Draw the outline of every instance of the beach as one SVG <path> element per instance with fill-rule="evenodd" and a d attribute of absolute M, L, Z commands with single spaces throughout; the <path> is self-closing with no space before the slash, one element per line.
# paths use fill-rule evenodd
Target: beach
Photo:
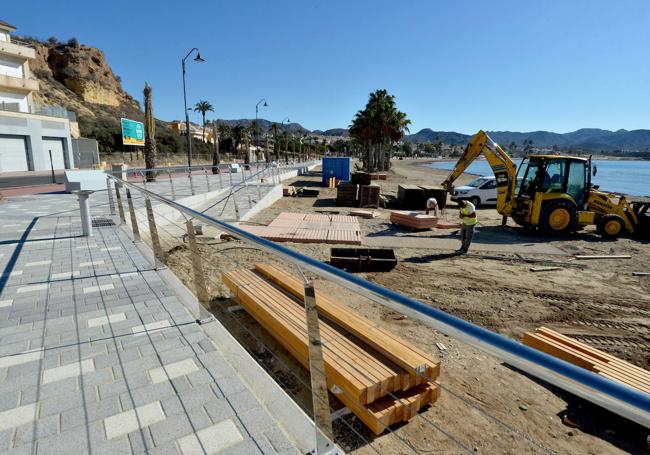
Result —
<path fill-rule="evenodd" d="M 379 218 L 360 220 L 366 246 L 393 248 L 400 262 L 392 272 L 358 274 L 362 277 L 519 341 L 523 333 L 545 325 L 644 368 L 650 367 L 650 277 L 633 276 L 631 272 L 648 271 L 650 247 L 647 242 L 629 237 L 606 242 L 596 235 L 592 226 L 568 238 L 543 238 L 527 232 L 510 221 L 502 228 L 501 217 L 494 208 L 478 208 L 480 225 L 469 255 L 461 257 L 449 254 L 460 246 L 456 230 L 405 231 L 389 224 L 389 210 L 381 208 Z M 559 453 L 633 453 L 642 429 L 610 413 L 522 373 L 485 354 L 387 308 L 360 297 L 321 279 L 315 285 L 382 327 L 405 338 L 443 362 L 439 380 L 443 388 L 440 399 L 410 423 L 374 439 L 374 445 L 384 453 L 409 453 L 405 441 L 428 453 L 458 453 L 458 444 L 440 431 L 432 430 L 431 421 L 476 453 L 538 453 L 547 447 Z M 209 280 L 214 313 L 256 358 L 307 409 L 311 409 L 309 390 L 287 371 L 299 371 L 305 384 L 309 384 L 309 374 L 245 312 L 236 312 L 237 324 L 231 321 L 229 291 L 220 284 L 220 273 L 267 261 L 296 273 L 295 269 L 236 240 L 204 248 L 201 252 L 212 259 Z M 320 172 L 295 178 L 289 185 L 319 188 L 319 198 L 285 197 L 252 218 L 251 223 L 266 225 L 282 212 L 337 212 L 348 215 L 350 208 L 335 206 L 336 189 L 320 188 Z M 395 194 L 399 183 L 438 185 L 448 175 L 447 171 L 429 168 L 424 160 L 395 161 L 387 180 L 377 182 L 385 195 Z M 167 253 L 167 263 L 187 285 L 192 285 L 188 248 L 177 248 Z M 283 243 L 290 248 L 327 262 L 332 244 Z M 335 422 L 338 440 L 348 441 L 345 450 L 372 453 L 348 427 Z M 574 261 L 575 254 L 630 255 L 628 260 Z M 249 338 L 238 323 L 259 334 L 261 341 L 281 353 L 279 359 L 269 355 L 258 342 Z M 534 274 L 530 269 L 537 264 L 559 263 L 559 270 Z M 346 417 L 362 436 L 372 438 L 368 431 L 352 416 Z M 456 222 L 457 210 L 452 202 L 441 217 Z M 578 429 L 561 423 L 565 414 L 577 423 Z M 472 176 L 462 176 L 458 184 L 468 182 Z"/>

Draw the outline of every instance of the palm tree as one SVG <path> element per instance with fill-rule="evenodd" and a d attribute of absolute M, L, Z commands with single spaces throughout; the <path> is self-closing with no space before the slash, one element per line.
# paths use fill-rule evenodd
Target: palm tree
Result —
<path fill-rule="evenodd" d="M 274 159 L 276 160 L 278 159 L 279 151 L 279 136 L 278 138 L 279 133 L 280 125 L 274 122 L 271 126 L 270 129 L 272 133 L 273 137 L 273 145 Z M 267 162 L 269 161 L 269 157 L 267 157 Z"/>
<path fill-rule="evenodd" d="M 155 122 L 152 105 L 152 88 L 145 81 L 145 86 L 143 92 L 144 97 L 145 117 L 144 127 L 145 129 L 145 146 L 144 150 L 145 158 L 145 167 L 148 169 L 153 169 L 156 165 L 156 156 L 157 152 L 156 148 L 155 131 Z M 146 176 L 146 181 L 151 182 L 156 180 L 155 171 L 147 171 Z"/>
<path fill-rule="evenodd" d="M 234 146 L 235 153 L 238 154 L 239 147 L 242 142 L 246 142 L 248 137 L 247 128 L 243 125 L 239 124 L 232 128 L 232 135 Z M 250 162 L 248 154 L 247 153 L 244 160 L 247 165 Z"/>
<path fill-rule="evenodd" d="M 390 165 L 390 146 L 401 140 L 408 131 L 408 126 L 411 122 L 404 113 L 397 109 L 394 96 L 389 94 L 386 90 L 377 90 L 370 94 L 368 102 L 364 110 L 357 112 L 350 126 L 350 135 L 360 142 L 366 144 L 368 149 L 365 161 L 365 165 L 369 171 L 377 169 L 386 171 Z"/>
<path fill-rule="evenodd" d="M 216 120 L 211 122 L 212 127 L 213 143 L 213 162 L 212 173 L 215 174 L 219 173 L 220 157 L 220 150 L 219 152 L 220 143 L 218 133 L 218 129 Z"/>
<path fill-rule="evenodd" d="M 221 151 L 221 144 L 224 140 L 228 139 L 232 139 L 232 130 L 229 125 L 228 125 L 224 123 L 219 123 L 217 126 L 218 135 L 219 139 L 219 148 Z M 231 149 L 230 152 L 232 151 Z"/>
<path fill-rule="evenodd" d="M 203 133 L 202 137 L 204 142 L 206 142 L 206 137 L 205 133 L 206 125 L 206 112 L 214 112 L 214 109 L 210 102 L 202 100 L 198 101 L 194 107 L 194 111 L 202 114 Z"/>

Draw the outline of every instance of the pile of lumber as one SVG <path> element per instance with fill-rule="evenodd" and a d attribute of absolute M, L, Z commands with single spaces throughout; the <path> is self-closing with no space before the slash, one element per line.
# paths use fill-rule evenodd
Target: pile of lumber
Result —
<path fill-rule="evenodd" d="M 336 202 L 337 206 L 347 206 L 354 207 L 358 206 L 358 185 L 349 183 L 340 183 L 337 187 L 337 193 Z"/>
<path fill-rule="evenodd" d="M 349 213 L 350 216 L 354 216 L 364 218 L 370 219 L 372 218 L 376 218 L 380 215 L 378 211 L 366 210 L 359 209 L 355 210 L 351 210 Z"/>
<path fill-rule="evenodd" d="M 361 229 L 358 219 L 354 216 L 282 212 L 267 226 L 260 226 L 242 225 L 241 228 L 255 235 L 277 242 L 316 243 L 361 245 Z"/>
<path fill-rule="evenodd" d="M 435 401 L 439 395 L 439 388 L 432 382 L 439 376 L 440 368 L 439 362 L 393 334 L 377 326 L 369 320 L 352 311 L 348 307 L 317 291 L 316 296 L 327 386 L 336 397 L 376 434 L 382 433 L 388 426 L 409 420 L 423 407 Z M 285 348 L 305 367 L 309 369 L 308 342 L 304 298 L 304 281 L 268 264 L 257 264 L 253 270 L 243 269 L 224 273 L 222 279 L 234 295 L 235 299 Z"/>
<path fill-rule="evenodd" d="M 370 184 L 368 185 L 360 185 L 359 194 L 359 207 L 372 207 L 377 208 L 379 205 L 380 193 L 380 189 L 379 185 Z"/>
<path fill-rule="evenodd" d="M 407 227 L 413 229 L 428 229 L 436 227 L 438 220 L 437 216 L 421 214 L 423 213 L 404 211 L 391 211 L 390 218 L 391 223 Z"/>
<path fill-rule="evenodd" d="M 544 327 L 539 327 L 534 333 L 526 332 L 523 337 L 523 343 L 534 348 L 605 377 L 646 393 L 650 393 L 650 372 L 637 366 L 569 337 Z"/>

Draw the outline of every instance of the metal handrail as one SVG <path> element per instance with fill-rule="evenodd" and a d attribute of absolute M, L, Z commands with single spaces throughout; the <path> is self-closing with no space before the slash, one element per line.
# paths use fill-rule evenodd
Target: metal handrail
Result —
<path fill-rule="evenodd" d="M 168 205 L 191 217 L 212 225 L 267 252 L 278 256 L 322 278 L 333 282 L 389 308 L 398 311 L 435 329 L 496 357 L 525 372 L 640 424 L 650 429 L 650 395 L 611 380 L 522 344 L 518 342 L 389 289 L 363 279 L 288 248 L 257 236 L 237 227 L 190 208 L 133 184 L 107 174 L 109 178 L 140 192 L 151 198 Z"/>
<path fill-rule="evenodd" d="M 170 170 L 185 170 L 189 169 L 196 170 L 202 170 L 206 168 L 210 169 L 214 167 L 227 167 L 231 164 L 238 164 L 241 166 L 246 165 L 242 163 L 235 163 L 223 162 L 217 165 L 213 164 L 206 164 L 189 166 L 183 165 L 150 168 L 142 167 L 134 167 L 123 170 L 127 173 L 135 173 L 151 171 L 156 171 L 160 173 L 166 172 Z M 320 160 L 311 160 L 306 162 L 287 166 L 281 165 L 278 162 L 278 167 L 301 167 L 308 166 Z M 255 166 L 259 168 L 263 165 L 268 165 L 268 163 L 250 163 L 249 166 Z M 106 172 L 112 172 L 111 170 Z"/>

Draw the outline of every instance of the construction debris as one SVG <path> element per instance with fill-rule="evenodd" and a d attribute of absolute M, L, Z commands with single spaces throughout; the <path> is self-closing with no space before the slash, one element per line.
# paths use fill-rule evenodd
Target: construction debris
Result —
<path fill-rule="evenodd" d="M 630 363 L 547 328 L 541 327 L 534 333 L 526 332 L 523 337 L 523 343 L 531 347 L 613 380 L 646 393 L 650 393 L 650 372 Z"/>
<path fill-rule="evenodd" d="M 392 211 L 390 217 L 391 223 L 407 227 L 413 229 L 429 229 L 435 227 L 438 221 L 438 217 L 431 215 L 426 215 L 417 212 L 399 211 Z"/>
<path fill-rule="evenodd" d="M 650 276 L 650 272 L 632 272 L 632 275 L 635 276 Z"/>
<path fill-rule="evenodd" d="M 631 259 L 631 255 L 576 255 L 575 258 L 577 260 L 591 260 L 612 259 Z"/>
<path fill-rule="evenodd" d="M 398 262 L 393 249 L 388 249 L 376 248 L 372 249 L 366 248 L 331 248 L 330 257 L 330 264 L 338 268 L 350 271 L 362 271 L 366 272 L 373 271 L 390 271 L 396 266 Z"/>
<path fill-rule="evenodd" d="M 350 216 L 354 216 L 368 219 L 380 217 L 378 216 L 380 215 L 378 211 L 368 210 L 364 210 L 358 209 L 360 210 L 351 210 L 349 213 Z"/>
<path fill-rule="evenodd" d="M 438 386 L 432 382 L 439 376 L 440 363 L 418 349 L 318 291 L 316 297 L 326 377 L 329 389 L 370 429 L 376 434 L 382 433 L 388 426 L 409 420 L 424 406 L 436 400 L 440 392 Z M 281 344 L 307 369 L 309 365 L 307 338 L 306 315 L 303 304 L 304 296 L 304 281 L 268 264 L 257 264 L 254 270 L 245 269 L 224 273 L 223 281 L 234 294 L 236 302 L 240 304 Z"/>
<path fill-rule="evenodd" d="M 534 267 L 530 268 L 530 271 L 533 272 L 539 272 L 554 271 L 563 269 L 560 267 L 550 266 L 548 267 Z"/>

